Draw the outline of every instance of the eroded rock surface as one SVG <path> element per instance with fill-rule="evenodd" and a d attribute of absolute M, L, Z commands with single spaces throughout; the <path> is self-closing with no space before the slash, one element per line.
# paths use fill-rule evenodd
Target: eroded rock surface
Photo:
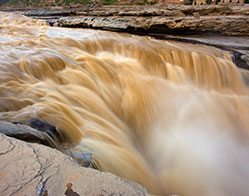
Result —
<path fill-rule="evenodd" d="M 133 182 L 121 178 L 109 173 L 97 171 L 93 169 L 81 167 L 68 156 L 54 149 L 38 144 L 28 143 L 8 137 L 0 133 L 0 191 L 1 195 L 25 195 L 29 196 L 42 195 L 47 195 L 60 196 L 73 194 L 82 196 L 87 195 L 128 195 L 130 196 L 149 195 L 143 187 Z"/>
<path fill-rule="evenodd" d="M 80 7 L 72 9 L 56 9 L 42 10 L 38 9 L 32 10 L 24 10 L 20 13 L 34 18 L 45 19 L 52 25 L 56 25 L 64 27 L 91 28 L 123 32 L 146 34 L 150 33 L 173 34 L 181 35 L 192 34 L 200 34 L 213 33 L 221 35 L 244 36 L 249 36 L 249 4 L 241 5 L 198 5 L 194 6 L 190 5 L 168 4 L 157 4 L 153 6 L 107 6 L 90 8 L 87 6 Z"/>
<path fill-rule="evenodd" d="M 204 16 L 197 18 L 193 16 L 189 17 L 124 17 L 99 17 L 83 16 L 79 17 L 64 17 L 60 18 L 57 22 L 58 25 L 64 27 L 69 27 L 92 28 L 99 29 L 125 32 L 134 33 L 157 33 L 166 34 L 164 33 L 173 34 L 184 34 L 205 33 L 218 33 L 221 35 L 240 35 L 249 36 L 249 17 L 245 16 Z"/>
<path fill-rule="evenodd" d="M 241 5 L 198 5 L 194 6 L 190 5 L 168 4 L 157 4 L 153 6 L 107 6 L 90 8 L 87 6 L 80 7 L 72 9 L 54 9 L 42 10 L 38 9 L 32 10 L 24 10 L 20 13 L 34 18 L 45 19 L 52 25 L 56 25 L 64 27 L 92 28 L 122 32 L 137 33 L 153 33 L 186 35 L 187 34 L 196 34 L 215 33 L 220 35 L 247 36 L 249 35 L 249 4 Z"/>
<path fill-rule="evenodd" d="M 68 16 L 72 15 L 93 16 L 139 16 L 193 16 L 194 13 L 198 12 L 202 16 L 235 15 L 249 15 L 249 6 L 245 4 L 245 5 L 202 5 L 193 6 L 193 5 L 169 4 L 157 4 L 153 6 L 149 5 L 150 6 L 109 6 L 97 7 L 89 8 L 88 6 L 84 6 L 79 8 L 69 9 L 53 9 L 41 10 L 37 9 L 33 10 L 27 10 L 23 13 L 28 16 Z"/>
<path fill-rule="evenodd" d="M 133 33 L 144 33 L 179 34 L 183 35 L 190 34 L 194 34 L 215 33 L 221 35 L 232 35 L 249 36 L 249 5 L 204 5 L 198 6 L 176 5 L 157 5 L 153 6 L 107 7 L 103 7 L 89 8 L 85 7 L 74 9 L 57 11 L 59 10 L 46 10 L 48 11 L 38 10 L 28 11 L 24 13 L 27 16 L 46 19 L 51 25 L 57 24 L 58 26 L 67 27 L 90 28 Z"/>

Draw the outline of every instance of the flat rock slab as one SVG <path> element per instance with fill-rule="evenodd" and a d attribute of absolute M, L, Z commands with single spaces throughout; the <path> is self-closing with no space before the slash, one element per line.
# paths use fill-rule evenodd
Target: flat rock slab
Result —
<path fill-rule="evenodd" d="M 65 27 L 90 28 L 115 31 L 121 32 L 138 33 L 142 33 L 146 34 L 149 33 L 172 34 L 179 34 L 181 35 L 201 33 L 214 33 L 222 35 L 232 35 L 249 36 L 249 16 L 203 16 L 199 18 L 193 17 L 161 17 L 163 16 L 155 17 L 103 17 L 81 16 L 75 17 L 62 17 L 56 21 L 58 26 Z"/>
<path fill-rule="evenodd" d="M 34 196 L 43 195 L 59 196 L 68 195 L 79 196 L 89 195 L 93 196 L 106 195 L 122 195 L 137 196 L 142 195 L 144 196 L 149 195 L 143 187 L 133 182 L 121 178 L 109 173 L 99 171 L 89 168 L 84 168 L 80 166 L 70 157 L 56 150 L 39 144 L 28 143 L 4 135 L 0 133 L 0 191 L 1 195 L 21 195 Z"/>

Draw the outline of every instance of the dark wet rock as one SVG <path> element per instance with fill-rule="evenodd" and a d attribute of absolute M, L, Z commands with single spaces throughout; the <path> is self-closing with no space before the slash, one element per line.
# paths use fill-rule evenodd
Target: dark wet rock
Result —
<path fill-rule="evenodd" d="M 245 54 L 242 54 L 240 58 L 244 61 L 245 61 L 248 67 L 249 67 L 249 53 Z"/>
<path fill-rule="evenodd" d="M 35 118 L 31 118 L 24 121 L 11 123 L 10 122 L 0 121 L 0 132 L 8 136 L 28 142 L 36 143 L 45 145 L 59 150 L 64 153 L 69 155 L 75 159 L 81 166 L 88 167 L 94 167 L 93 162 L 93 153 L 86 147 L 88 146 L 84 146 L 80 149 L 77 149 L 65 142 L 66 140 L 65 136 L 62 136 L 55 126 L 49 124 L 41 119 Z M 61 137 L 65 137 L 62 141 Z"/>
<path fill-rule="evenodd" d="M 47 136 L 43 133 L 32 128 L 28 126 L 19 124 L 15 124 L 8 122 L 0 121 L 0 133 L 2 133 L 8 136 L 23 140 L 29 142 L 33 142 L 43 144 L 47 144 L 50 142 L 48 141 L 47 140 Z"/>
<path fill-rule="evenodd" d="M 62 134 L 62 132 L 57 129 L 56 126 L 50 124 L 46 122 L 41 119 L 35 118 L 29 118 L 21 121 L 15 122 L 13 123 L 17 124 L 21 124 L 26 125 L 34 129 L 39 131 L 48 136 L 57 144 L 62 143 L 66 140 L 67 140 L 66 136 Z M 21 139 L 20 137 L 19 139 Z"/>
<path fill-rule="evenodd" d="M 0 183 L 0 191 L 1 195 L 50 195 L 57 196 L 69 195 L 69 193 L 82 196 L 87 195 L 105 195 L 144 196 L 149 195 L 143 187 L 133 182 L 121 178 L 109 173 L 103 172 L 88 168 L 81 167 L 70 157 L 54 149 L 38 144 L 28 143 L 8 137 L 0 133 L 0 178 L 2 183 Z"/>
<path fill-rule="evenodd" d="M 58 138 L 59 132 L 56 127 L 40 119 L 34 118 L 31 119 L 27 120 L 26 123 L 31 127 L 42 132 L 44 132 L 48 134 L 48 135 L 54 139 Z"/>
<path fill-rule="evenodd" d="M 233 50 L 232 56 L 233 56 L 234 63 L 239 67 L 244 69 L 249 70 L 249 63 L 248 58 L 249 60 L 249 56 L 247 51 L 237 50 Z"/>
<path fill-rule="evenodd" d="M 79 164 L 80 165 L 86 167 L 94 167 L 93 162 L 93 153 L 91 152 L 80 151 L 78 150 L 72 149 L 69 151 L 69 155 L 75 159 Z"/>

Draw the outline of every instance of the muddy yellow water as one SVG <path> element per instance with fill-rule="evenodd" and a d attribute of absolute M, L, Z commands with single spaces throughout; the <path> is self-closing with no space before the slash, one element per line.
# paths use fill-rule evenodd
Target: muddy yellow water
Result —
<path fill-rule="evenodd" d="M 184 196 L 232 196 L 236 195 L 245 196 L 249 194 L 249 103 L 248 88 L 243 81 L 229 54 L 215 48 L 210 47 L 157 40 L 151 38 L 99 31 L 78 29 L 69 29 L 50 27 L 43 21 L 29 19 L 23 16 L 0 13 L 0 120 L 16 122 L 31 118 L 39 118 L 57 127 L 68 137 L 68 141 L 77 149 L 91 151 L 94 155 L 94 160 L 100 170 L 107 171 L 142 184 L 150 193 L 163 195 L 178 194 Z"/>

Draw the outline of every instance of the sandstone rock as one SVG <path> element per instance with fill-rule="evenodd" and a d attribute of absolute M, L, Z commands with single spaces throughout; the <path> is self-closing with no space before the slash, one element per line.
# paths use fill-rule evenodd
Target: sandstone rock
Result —
<path fill-rule="evenodd" d="M 248 17 L 249 13 L 249 5 L 200 5 L 196 6 L 175 4 L 159 4 L 154 6 L 136 6 L 96 7 L 92 8 L 84 7 L 67 10 L 33 10 L 24 12 L 25 15 L 47 20 L 50 24 L 65 27 L 93 28 L 113 31 L 145 34 L 149 33 L 176 34 L 192 34 L 217 33 L 221 35 L 248 36 L 249 34 L 249 21 Z"/>
<path fill-rule="evenodd" d="M 195 18 L 200 19 L 200 15 L 199 12 L 194 12 L 193 15 Z"/>
<path fill-rule="evenodd" d="M 211 16 L 234 15 L 249 15 L 249 4 L 241 5 L 200 5 L 196 6 L 190 5 L 170 4 L 166 4 L 158 5 L 160 4 L 152 6 L 130 6 L 124 7 L 126 6 L 109 7 L 111 6 L 105 7 L 100 7 L 88 8 L 87 6 L 74 9 L 58 9 L 38 10 L 40 9 L 23 11 L 23 14 L 27 16 L 70 16 L 74 15 L 91 16 L 117 16 L 117 15 L 121 16 L 183 16 L 183 14 L 187 16 L 193 16 L 193 13 L 198 12 L 202 16 Z M 12 8 L 8 11 L 14 11 Z M 181 15 L 178 13 L 182 13 Z"/>
<path fill-rule="evenodd" d="M 249 36 L 249 28 L 248 17 L 244 16 L 202 16 L 201 18 L 189 17 L 163 17 L 165 16 L 157 17 L 117 17 L 85 17 L 64 17 L 60 18 L 57 22 L 60 26 L 65 27 L 95 28 L 98 29 L 127 32 L 134 33 L 157 33 L 166 34 L 164 33 L 173 34 L 183 34 L 210 33 L 218 33 L 221 35 L 238 35 Z"/>
<path fill-rule="evenodd" d="M 60 196 L 65 195 L 78 195 L 82 196 L 87 195 L 118 195 L 137 196 L 142 195 L 144 196 L 149 195 L 143 187 L 133 182 L 121 178 L 109 173 L 101 172 L 93 169 L 81 167 L 68 156 L 54 149 L 52 149 L 42 145 L 23 142 L 6 136 L 0 133 L 0 191 L 1 195 L 25 195 L 30 196 L 41 195 L 45 196 L 46 195 Z"/>
<path fill-rule="evenodd" d="M 181 17 L 185 17 L 185 15 L 182 11 L 178 10 L 176 10 L 173 12 L 175 16 Z"/>

